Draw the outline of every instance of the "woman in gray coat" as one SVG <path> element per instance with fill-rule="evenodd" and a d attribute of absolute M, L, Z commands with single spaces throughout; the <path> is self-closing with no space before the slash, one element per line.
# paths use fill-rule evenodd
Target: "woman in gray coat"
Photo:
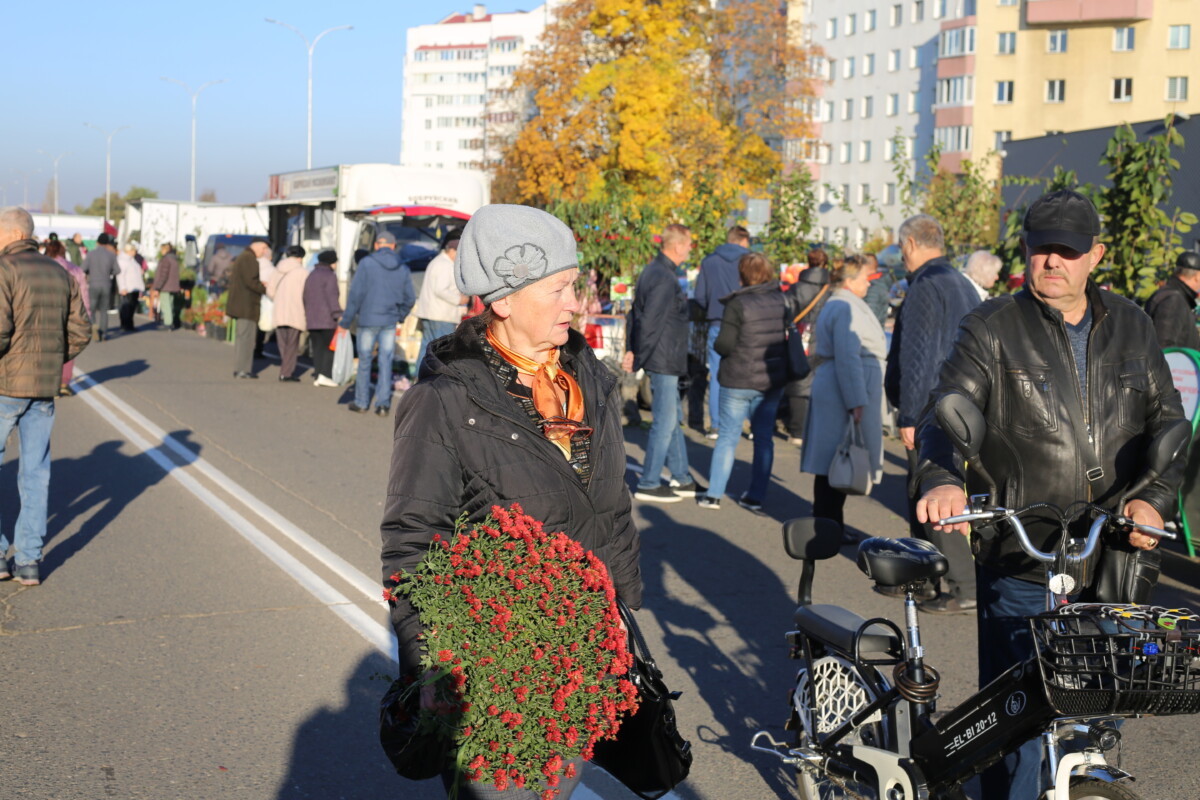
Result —
<path fill-rule="evenodd" d="M 878 475 L 882 470 L 882 365 L 887 358 L 884 332 L 875 315 L 863 299 L 870 285 L 868 265 L 862 256 L 851 256 L 831 274 L 832 294 L 817 318 L 815 359 L 818 363 L 814 375 L 811 407 L 807 422 L 801 466 L 802 471 L 814 474 L 813 515 L 835 520 L 844 527 L 843 512 L 846 494 L 830 486 L 827 477 L 832 460 L 849 424 L 859 421 L 870 457 L 872 473 Z"/>

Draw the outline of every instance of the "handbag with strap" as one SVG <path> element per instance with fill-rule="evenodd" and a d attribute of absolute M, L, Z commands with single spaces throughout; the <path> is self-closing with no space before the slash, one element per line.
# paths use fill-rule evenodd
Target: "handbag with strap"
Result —
<path fill-rule="evenodd" d="M 835 453 L 829 469 L 827 479 L 831 487 L 849 495 L 868 495 L 873 485 L 870 464 L 870 457 L 866 447 L 860 424 L 849 417 L 845 433 Z"/>
<path fill-rule="evenodd" d="M 630 649 L 635 659 L 630 678 L 639 691 L 639 705 L 637 711 L 623 721 L 615 739 L 605 739 L 596 743 L 592 760 L 644 800 L 655 800 L 666 794 L 687 777 L 693 758 L 690 742 L 683 738 L 678 729 L 673 703 L 681 694 L 668 689 L 629 608 L 618 598 L 617 605 L 630 637 Z"/>

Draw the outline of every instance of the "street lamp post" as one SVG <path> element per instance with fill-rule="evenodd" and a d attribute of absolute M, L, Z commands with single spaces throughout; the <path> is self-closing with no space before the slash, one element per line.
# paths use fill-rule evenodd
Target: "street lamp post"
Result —
<path fill-rule="evenodd" d="M 313 53 L 316 45 L 326 34 L 340 30 L 352 30 L 353 26 L 347 25 L 330 28 L 320 33 L 311 41 L 297 28 L 287 23 L 266 17 L 267 22 L 279 25 L 292 30 L 304 41 L 307 48 L 308 60 L 307 101 L 307 144 L 306 169 L 312 169 L 312 98 L 313 76 Z"/>
<path fill-rule="evenodd" d="M 53 213 L 59 213 L 59 190 L 58 165 L 60 160 L 71 153 L 67 152 L 61 154 L 56 157 L 52 157 L 49 152 L 39 149 L 38 152 L 52 158 L 53 162 L 53 180 L 54 184 L 53 205 Z"/>
<path fill-rule="evenodd" d="M 110 132 L 90 123 L 84 123 L 86 127 L 92 128 L 100 132 L 106 136 L 106 169 L 105 192 L 105 223 L 109 222 L 111 214 L 111 198 L 110 194 L 111 174 L 111 145 L 113 136 L 122 130 L 130 128 L 128 125 L 119 127 Z"/>
<path fill-rule="evenodd" d="M 226 82 L 222 79 L 205 83 L 193 91 L 188 84 L 176 79 L 163 77 L 162 80 L 180 85 L 187 91 L 191 98 L 191 151 L 190 174 L 190 202 L 196 202 L 196 110 L 198 96 L 203 90 L 213 85 Z"/>

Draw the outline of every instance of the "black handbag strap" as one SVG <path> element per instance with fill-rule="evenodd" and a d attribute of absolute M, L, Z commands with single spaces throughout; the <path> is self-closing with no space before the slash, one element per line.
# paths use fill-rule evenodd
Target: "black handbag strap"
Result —
<path fill-rule="evenodd" d="M 657 667 L 631 610 L 621 599 L 616 599 L 618 610 L 627 630 L 634 656 L 656 669 Z"/>
<path fill-rule="evenodd" d="M 1091 434 L 1083 418 L 1082 397 L 1063 391 L 1062 399 L 1074 432 L 1077 451 L 1085 467 L 1085 475 L 1091 487 L 1093 498 L 1099 494 L 1099 485 L 1105 474 L 1091 441 Z M 1022 320 L 1032 343 L 1037 343 L 1046 339 L 1046 330 L 1040 318 L 1041 313 L 1032 297 L 1025 297 L 1021 293 L 1013 297 L 1022 313 Z M 1060 351 L 1056 343 L 1050 340 L 1047 348 L 1041 348 L 1053 373 L 1069 376 L 1074 372 L 1076 366 L 1063 363 Z"/>

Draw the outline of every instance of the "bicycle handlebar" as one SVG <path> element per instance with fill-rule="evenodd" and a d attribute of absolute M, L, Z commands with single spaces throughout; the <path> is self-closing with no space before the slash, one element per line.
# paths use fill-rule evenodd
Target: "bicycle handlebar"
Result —
<path fill-rule="evenodd" d="M 1057 554 L 1042 552 L 1033 545 L 1019 517 L 1020 510 L 1000 508 L 951 516 L 939 521 L 938 525 L 950 525 L 966 522 L 991 521 L 1002 518 L 1007 518 L 1015 531 L 1022 550 L 1030 557 L 1043 563 L 1054 563 L 1057 559 Z M 1131 519 L 1105 510 L 1092 524 L 1081 552 L 1065 555 L 1065 561 L 1067 565 L 1079 564 L 1092 556 L 1099 541 L 1100 534 L 1106 522 L 1111 519 L 1117 526 L 1132 528 L 1153 536 L 1173 540 L 1177 538 L 1176 534 L 1151 526 L 1135 522 Z"/>

